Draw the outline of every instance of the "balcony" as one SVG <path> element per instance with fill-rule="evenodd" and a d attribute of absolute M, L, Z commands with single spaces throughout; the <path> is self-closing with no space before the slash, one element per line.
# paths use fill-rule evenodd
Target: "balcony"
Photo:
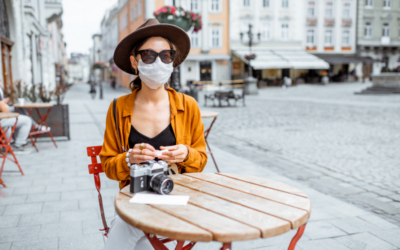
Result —
<path fill-rule="evenodd" d="M 63 12 L 62 1 L 60 0 L 45 0 L 45 15 L 48 22 L 51 22 L 57 19 L 61 18 L 61 16 Z"/>

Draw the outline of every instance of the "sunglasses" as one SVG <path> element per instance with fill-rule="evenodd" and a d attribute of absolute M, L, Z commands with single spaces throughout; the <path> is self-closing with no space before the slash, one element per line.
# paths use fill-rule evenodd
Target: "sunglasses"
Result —
<path fill-rule="evenodd" d="M 141 55 L 141 57 L 142 61 L 147 64 L 151 64 L 154 63 L 158 56 L 159 58 L 160 56 L 161 61 L 166 64 L 173 62 L 176 52 L 175 50 L 164 50 L 158 53 L 152 50 L 141 50 L 136 53 Z"/>

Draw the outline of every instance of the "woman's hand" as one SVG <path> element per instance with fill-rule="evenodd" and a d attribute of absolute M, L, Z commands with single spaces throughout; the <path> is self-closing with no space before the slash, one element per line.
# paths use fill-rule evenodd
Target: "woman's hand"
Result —
<path fill-rule="evenodd" d="M 136 164 L 144 162 L 148 160 L 154 160 L 156 157 L 156 153 L 154 147 L 149 144 L 145 143 L 139 143 L 141 144 L 136 144 L 132 149 L 132 150 L 129 154 L 129 163 L 134 164 Z"/>
<path fill-rule="evenodd" d="M 163 147 L 163 146 L 159 148 L 162 150 L 168 150 L 168 152 L 163 152 L 161 156 L 158 156 L 158 158 L 163 160 L 169 163 L 179 163 L 184 161 L 188 155 L 188 147 L 182 144 L 177 145 Z"/>

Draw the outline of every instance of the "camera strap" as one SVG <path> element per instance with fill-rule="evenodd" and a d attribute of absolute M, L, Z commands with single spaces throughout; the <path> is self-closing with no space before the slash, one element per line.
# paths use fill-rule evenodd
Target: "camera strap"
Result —
<path fill-rule="evenodd" d="M 117 118 L 116 115 L 116 106 L 117 98 L 114 98 L 113 103 L 113 115 L 114 113 L 115 126 L 117 134 L 118 140 L 120 145 L 123 150 L 123 152 L 127 152 L 126 151 L 121 142 L 119 131 Z"/>

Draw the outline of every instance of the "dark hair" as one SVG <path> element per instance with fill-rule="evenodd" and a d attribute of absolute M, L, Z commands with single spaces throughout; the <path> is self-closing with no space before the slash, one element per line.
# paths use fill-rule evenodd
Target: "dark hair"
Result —
<path fill-rule="evenodd" d="M 142 83 L 138 73 L 138 69 L 136 72 L 134 68 L 133 70 L 137 76 L 134 80 L 129 83 L 129 88 L 133 91 L 137 89 L 141 89 Z M 131 55 L 135 57 L 135 59 L 138 52 L 143 45 L 143 44 L 147 42 L 151 37 L 149 37 L 137 43 L 131 51 Z M 179 59 L 181 56 L 178 49 L 177 51 L 176 48 L 176 47 L 174 44 L 167 39 L 163 37 L 162 38 L 166 40 L 170 47 L 170 49 L 176 50 L 176 53 L 174 59 L 173 63 L 175 64 Z M 169 81 L 164 85 L 164 86 L 166 90 L 169 86 Z"/>

